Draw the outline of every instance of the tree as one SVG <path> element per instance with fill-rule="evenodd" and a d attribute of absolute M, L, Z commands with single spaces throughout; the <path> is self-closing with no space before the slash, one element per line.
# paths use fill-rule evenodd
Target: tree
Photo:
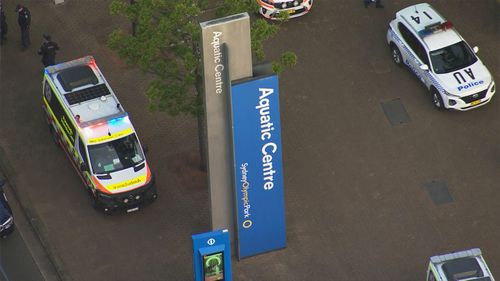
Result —
<path fill-rule="evenodd" d="M 148 73 L 152 74 L 154 78 L 149 84 L 145 94 L 149 98 L 151 110 L 164 111 L 173 116 L 183 113 L 187 113 L 197 117 L 199 129 L 201 161 L 201 168 L 206 171 L 205 147 L 203 137 L 203 109 L 202 104 L 203 84 L 201 74 L 200 30 L 198 19 L 205 5 L 203 0 L 113 0 L 110 6 L 111 14 L 126 16 L 132 23 L 132 33 L 119 29 L 112 32 L 109 37 L 108 46 L 130 65 L 136 66 Z M 252 49 L 257 60 L 261 61 L 266 58 L 263 49 L 263 42 L 274 36 L 278 32 L 280 24 L 272 24 L 260 18 L 253 21 L 251 27 Z M 223 16 L 248 11 L 253 12 L 257 11 L 257 3 L 252 0 L 223 0 L 217 10 L 217 16 Z M 295 65 L 296 61 L 296 55 L 290 52 L 285 52 L 278 61 L 273 62 L 273 70 L 279 74 L 287 67 Z M 286 14 L 283 19 L 286 20 Z"/>

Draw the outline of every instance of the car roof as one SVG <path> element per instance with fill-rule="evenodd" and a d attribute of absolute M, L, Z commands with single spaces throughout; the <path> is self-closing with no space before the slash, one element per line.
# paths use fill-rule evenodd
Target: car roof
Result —
<path fill-rule="evenodd" d="M 420 4 L 413 5 L 401 10 L 396 13 L 396 17 L 405 23 L 415 34 L 421 38 L 423 42 L 427 45 L 427 49 L 431 51 L 443 48 L 448 46 L 464 40 L 454 28 L 442 29 L 430 34 L 422 35 L 423 31 L 427 28 L 447 22 L 445 18 L 435 10 L 432 6 L 427 3 L 422 3 Z"/>
<path fill-rule="evenodd" d="M 442 281 L 443 280 L 459 280 L 466 278 L 467 280 L 488 281 L 494 280 L 479 248 L 475 248 L 473 249 L 465 250 L 431 257 L 430 261 L 437 271 Z"/>

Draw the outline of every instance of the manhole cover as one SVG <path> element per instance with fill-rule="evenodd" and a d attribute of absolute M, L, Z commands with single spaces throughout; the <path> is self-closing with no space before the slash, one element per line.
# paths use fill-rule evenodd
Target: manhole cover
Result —
<path fill-rule="evenodd" d="M 381 102 L 381 105 L 384 112 L 391 125 L 396 125 L 405 123 L 409 123 L 411 121 L 409 116 L 404 106 L 399 98 L 394 99 L 389 101 Z"/>
<path fill-rule="evenodd" d="M 451 203 L 454 201 L 450 193 L 449 193 L 447 185 L 445 181 L 438 181 L 434 180 L 432 181 L 423 183 L 423 188 L 427 191 L 435 205 L 440 205 L 444 204 Z"/>

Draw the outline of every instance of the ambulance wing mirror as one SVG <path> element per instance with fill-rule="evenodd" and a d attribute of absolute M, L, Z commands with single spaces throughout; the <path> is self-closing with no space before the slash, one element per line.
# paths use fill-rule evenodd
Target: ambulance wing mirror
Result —
<path fill-rule="evenodd" d="M 80 165 L 80 170 L 83 172 L 89 172 L 89 168 L 87 164 L 84 162 L 83 161 Z"/>
<path fill-rule="evenodd" d="M 428 71 L 429 70 L 429 66 L 426 64 L 422 64 L 421 66 L 420 64 L 420 69 L 424 71 Z"/>
<path fill-rule="evenodd" d="M 473 49 L 473 50 L 476 55 L 479 51 L 479 47 L 478 46 L 474 46 Z"/>
<path fill-rule="evenodd" d="M 144 154 L 148 154 L 149 150 L 148 146 L 146 145 L 144 145 L 142 146 Z"/>

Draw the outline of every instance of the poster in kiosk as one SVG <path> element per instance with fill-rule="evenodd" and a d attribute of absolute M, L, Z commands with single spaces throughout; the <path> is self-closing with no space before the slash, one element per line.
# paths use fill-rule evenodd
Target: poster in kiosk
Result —
<path fill-rule="evenodd" d="M 193 261 L 195 281 L 232 281 L 231 259 L 229 233 L 228 229 L 224 229 L 200 234 L 192 235 L 193 253 Z"/>
<path fill-rule="evenodd" d="M 279 84 L 278 75 L 255 77 L 249 80 L 233 82 L 231 89 L 231 112 L 233 135 L 234 174 L 237 241 L 237 251 L 239 259 L 283 248 L 286 246 L 286 238 L 281 139 L 279 100 Z"/>

